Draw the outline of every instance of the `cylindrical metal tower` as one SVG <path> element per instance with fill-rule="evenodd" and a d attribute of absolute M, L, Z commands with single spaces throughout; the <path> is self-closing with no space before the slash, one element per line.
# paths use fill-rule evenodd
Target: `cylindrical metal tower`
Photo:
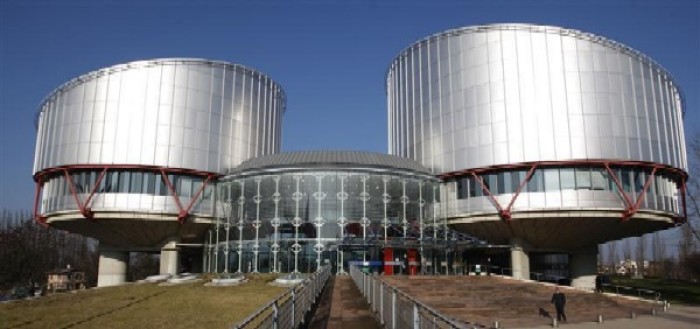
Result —
<path fill-rule="evenodd" d="M 590 247 L 598 243 L 667 228 L 685 217 L 684 194 L 687 165 L 683 124 L 683 101 L 678 85 L 662 67 L 646 56 L 626 46 L 599 36 L 559 27 L 516 24 L 498 24 L 461 28 L 442 32 L 418 41 L 401 52 L 391 64 L 387 76 L 390 153 L 415 159 L 443 178 L 442 213 L 455 228 L 496 243 L 514 242 L 532 249 L 538 248 L 571 250 Z"/>
<path fill-rule="evenodd" d="M 40 105 L 37 122 L 37 142 L 33 176 L 37 184 L 35 213 L 40 222 L 98 239 L 102 245 L 121 250 L 147 250 L 178 242 L 200 242 L 214 215 L 214 184 L 220 174 L 249 158 L 279 152 L 281 119 L 285 109 L 285 94 L 278 84 L 261 73 L 237 64 L 197 59 L 156 59 L 118 65 L 88 73 L 69 81 L 52 92 Z"/>

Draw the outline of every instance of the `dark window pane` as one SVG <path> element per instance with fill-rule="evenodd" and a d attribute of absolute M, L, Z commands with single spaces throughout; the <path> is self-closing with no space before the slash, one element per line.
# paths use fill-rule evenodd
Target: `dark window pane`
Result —
<path fill-rule="evenodd" d="M 123 175 L 123 172 L 120 172 L 116 171 L 112 173 L 112 177 L 109 188 L 111 193 L 118 193 L 118 185 L 120 176 Z"/>
<path fill-rule="evenodd" d="M 130 176 L 130 172 L 121 172 L 119 176 L 118 187 L 118 192 L 121 193 L 128 193 L 129 188 Z"/>
<path fill-rule="evenodd" d="M 72 187 L 75 188 L 76 193 L 81 193 L 83 192 L 81 179 L 80 174 L 81 173 L 75 173 L 71 174 L 71 181 L 73 181 L 68 183 L 72 183 Z M 69 184 L 69 192 L 71 187 Z"/>
<path fill-rule="evenodd" d="M 144 174 L 144 189 L 142 193 L 147 194 L 151 194 L 151 195 L 155 194 L 155 192 L 156 178 L 155 173 L 150 172 Z"/>
<path fill-rule="evenodd" d="M 473 176 L 470 176 L 468 180 L 469 182 L 469 196 L 472 197 L 482 196 L 483 194 L 483 190 L 481 186 L 476 180 Z"/>
<path fill-rule="evenodd" d="M 89 186 L 91 192 L 95 187 L 96 182 L 97 178 L 100 173 L 94 171 L 90 173 L 89 182 L 88 184 Z"/>
<path fill-rule="evenodd" d="M 526 172 L 524 171 L 512 171 L 511 173 L 510 171 L 511 177 L 511 187 L 512 193 L 515 193 L 519 187 L 523 182 L 524 181 L 526 176 Z M 527 186 L 524 186 L 521 192 L 525 192 L 527 190 Z"/>
<path fill-rule="evenodd" d="M 138 172 L 134 172 L 132 173 L 131 174 L 131 179 L 130 184 L 129 193 L 142 193 L 143 185 L 142 187 L 143 179 L 143 173 Z"/>
<path fill-rule="evenodd" d="M 505 187 L 506 186 L 505 181 L 505 173 L 503 172 L 501 172 L 496 175 L 496 184 L 497 194 L 502 194 L 507 193 Z"/>
<path fill-rule="evenodd" d="M 458 198 L 460 199 L 464 199 L 469 197 L 468 182 L 468 178 L 466 177 L 462 177 L 456 181 L 457 187 Z"/>
<path fill-rule="evenodd" d="M 492 195 L 500 194 L 499 193 L 498 189 L 497 174 L 489 174 L 484 176 L 484 182 L 486 186 L 489 190 Z"/>
<path fill-rule="evenodd" d="M 620 172 L 620 180 L 622 184 L 623 188 L 626 192 L 631 192 L 631 188 L 632 188 L 631 184 L 631 180 L 630 175 L 631 177 L 631 171 L 628 169 L 622 169 Z"/>
<path fill-rule="evenodd" d="M 536 169 L 538 170 L 535 170 L 530 180 L 527 185 L 527 191 L 530 192 L 543 192 L 544 190 L 543 176 L 542 171 L 541 169 Z"/>

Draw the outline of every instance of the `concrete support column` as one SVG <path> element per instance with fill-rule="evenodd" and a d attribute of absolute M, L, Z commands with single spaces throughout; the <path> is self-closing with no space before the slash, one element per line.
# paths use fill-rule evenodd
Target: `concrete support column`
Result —
<path fill-rule="evenodd" d="M 100 250 L 99 253 L 99 259 L 97 285 L 99 287 L 114 286 L 122 284 L 126 282 L 126 277 L 129 259 L 129 252 L 118 251 Z"/>
<path fill-rule="evenodd" d="M 516 279 L 523 279 L 530 280 L 530 273 L 529 256 L 525 249 L 525 242 L 518 238 L 513 238 L 510 242 L 512 277 Z"/>
<path fill-rule="evenodd" d="M 597 246 L 588 247 L 573 251 L 570 254 L 570 263 L 569 265 L 571 278 L 572 280 L 571 284 L 573 287 L 584 288 L 593 290 L 595 287 L 595 277 L 597 273 L 597 257 L 598 251 Z"/>
<path fill-rule="evenodd" d="M 178 273 L 179 267 L 179 250 L 177 246 L 178 240 L 177 238 L 170 238 L 166 242 L 161 249 L 160 256 L 160 274 L 170 274 L 174 275 Z"/>

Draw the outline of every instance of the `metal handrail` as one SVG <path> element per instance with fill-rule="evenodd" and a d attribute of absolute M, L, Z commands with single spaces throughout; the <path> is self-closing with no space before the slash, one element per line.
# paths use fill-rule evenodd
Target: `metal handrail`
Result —
<path fill-rule="evenodd" d="M 377 313 L 380 321 L 387 329 L 394 329 L 411 327 L 417 329 L 430 325 L 441 328 L 465 328 L 466 325 L 472 328 L 485 328 L 486 326 L 476 323 L 454 319 L 411 297 L 397 288 L 376 278 L 375 276 L 364 273 L 355 266 L 350 266 L 350 275 L 356 285 L 370 305 L 370 308 Z M 385 299 L 391 304 L 386 306 Z M 404 323 L 398 323 L 403 320 Z"/>
<path fill-rule="evenodd" d="M 655 302 L 662 302 L 661 298 L 662 294 L 656 290 L 627 286 L 609 284 L 609 283 L 602 284 L 602 288 L 607 288 L 614 289 L 617 295 L 628 295 L 626 294 L 621 294 L 619 290 L 623 290 L 623 292 L 636 291 L 637 297 L 641 299 L 645 298 L 641 295 L 646 294 L 652 295 Z"/>
<path fill-rule="evenodd" d="M 235 329 L 250 328 L 273 328 L 277 329 L 284 328 L 296 328 L 303 322 L 305 317 L 319 298 L 322 291 L 331 274 L 331 267 L 326 265 L 300 283 L 284 292 L 270 302 L 264 305 L 240 322 L 231 327 Z"/>

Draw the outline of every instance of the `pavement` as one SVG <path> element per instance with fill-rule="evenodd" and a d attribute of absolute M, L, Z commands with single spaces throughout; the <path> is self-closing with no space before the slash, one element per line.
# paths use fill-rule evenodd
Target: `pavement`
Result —
<path fill-rule="evenodd" d="M 323 292 L 319 303 L 315 313 L 310 322 L 309 329 L 321 329 L 325 328 L 334 329 L 380 329 L 382 328 L 370 307 L 350 277 L 346 276 L 332 276 L 326 286 Z"/>
<path fill-rule="evenodd" d="M 501 328 L 520 328 L 537 329 L 552 328 L 552 318 L 538 314 L 540 307 L 555 317 L 554 307 L 549 303 L 554 287 L 550 285 L 520 281 L 502 277 L 450 276 L 381 276 L 381 280 L 392 285 L 412 297 L 457 320 L 481 324 L 486 327 L 492 327 L 497 320 Z M 585 329 L 629 328 L 634 329 L 657 329 L 661 328 L 700 329 L 700 307 L 673 305 L 664 313 L 661 305 L 610 294 L 598 294 L 566 287 L 560 287 L 567 296 L 567 310 L 568 322 L 558 324 L 560 328 Z M 337 329 L 377 329 L 382 328 L 373 312 L 349 276 L 332 276 L 322 294 L 321 300 L 307 328 L 318 329 L 328 328 Z M 599 314 L 603 316 L 603 323 L 596 323 Z M 656 315 L 652 315 L 652 308 L 656 309 Z M 634 312 L 634 318 L 629 317 Z"/>
<path fill-rule="evenodd" d="M 560 328 L 575 329 L 662 329 L 670 328 L 677 329 L 695 329 L 700 328 L 700 307 L 678 306 L 673 306 L 665 312 L 661 312 L 654 316 L 646 315 L 637 317 L 633 319 L 616 319 L 599 323 L 592 322 L 564 323 L 559 325 Z M 550 328 L 553 326 L 549 325 L 527 328 L 530 329 L 539 329 Z"/>

